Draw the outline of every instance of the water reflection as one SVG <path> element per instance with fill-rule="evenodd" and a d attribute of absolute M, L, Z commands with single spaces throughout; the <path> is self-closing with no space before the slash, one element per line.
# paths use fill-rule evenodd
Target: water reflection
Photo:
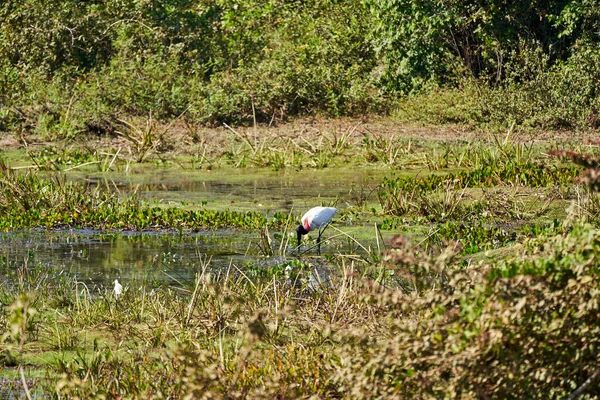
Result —
<path fill-rule="evenodd" d="M 93 288 L 110 288 L 115 278 L 125 285 L 131 282 L 148 287 L 166 284 L 178 286 L 185 286 L 191 283 L 208 259 L 212 269 L 226 269 L 232 265 L 242 269 L 247 265 L 263 265 L 267 268 L 274 262 L 284 263 L 288 259 L 296 256 L 290 247 L 287 257 L 272 258 L 268 259 L 261 255 L 257 243 L 259 239 L 257 233 L 223 230 L 181 234 L 170 232 L 107 232 L 87 230 L 36 230 L 0 233 L 0 276 L 9 276 L 7 269 L 14 269 L 16 265 L 26 265 L 29 270 L 39 268 L 56 276 L 71 276 Z M 336 253 L 340 248 L 323 247 L 323 255 Z M 278 247 L 279 243 L 273 243 L 273 247 Z"/>
<path fill-rule="evenodd" d="M 207 203 L 209 207 L 232 208 L 245 210 L 263 207 L 278 211 L 301 210 L 310 208 L 317 204 L 338 202 L 344 204 L 353 205 L 364 200 L 381 181 L 386 171 L 341 169 L 342 170 L 320 170 L 285 172 L 242 170 L 196 171 L 156 171 L 151 174 L 87 174 L 75 175 L 74 179 L 86 181 L 118 193 L 134 193 L 143 198 L 165 203 L 176 202 L 185 202 L 193 204 Z"/>
<path fill-rule="evenodd" d="M 54 231 L 40 230 L 32 231 L 19 231 L 0 234 L 0 257 L 7 261 L 26 262 L 29 268 L 39 267 L 46 268 L 57 273 L 66 273 L 75 277 L 80 281 L 94 285 L 107 285 L 116 278 L 125 283 L 133 280 L 148 285 L 166 283 L 177 284 L 192 280 L 202 264 L 201 260 L 210 257 L 212 268 L 226 267 L 231 261 L 242 265 L 252 259 L 253 254 L 247 250 L 252 241 L 251 234 L 227 231 L 192 233 L 183 235 L 175 233 L 165 233 L 101 232 L 85 230 Z"/>

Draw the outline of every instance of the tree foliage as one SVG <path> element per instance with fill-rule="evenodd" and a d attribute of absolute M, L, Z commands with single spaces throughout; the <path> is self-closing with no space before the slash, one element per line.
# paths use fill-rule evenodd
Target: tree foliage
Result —
<path fill-rule="evenodd" d="M 593 0 L 528 2 L 412 0 L 312 0 L 304 2 L 285 0 L 165 0 L 54 1 L 51 6 L 42 0 L 12 1 L 0 3 L 0 129 L 48 132 L 48 124 L 63 127 L 50 129 L 71 136 L 120 114 L 146 115 L 150 111 L 159 118 L 173 118 L 187 110 L 188 116 L 204 121 L 270 122 L 298 114 L 353 115 L 386 111 L 394 97 L 448 90 L 459 101 L 464 89 L 476 85 L 478 97 L 468 114 L 441 118 L 478 125 L 494 125 L 506 121 L 534 127 L 594 126 L 600 22 L 600 6 Z M 522 97 L 536 105 L 529 112 L 520 105 Z M 585 89 L 582 93 L 568 88 L 581 82 Z M 574 111 L 569 111 L 568 103 L 575 104 Z"/>
<path fill-rule="evenodd" d="M 454 79 L 459 71 L 466 72 L 475 77 L 498 82 L 504 78 L 507 63 L 520 61 L 523 47 L 538 47 L 553 60 L 565 60 L 572 54 L 573 46 L 581 40 L 597 42 L 597 34 L 593 33 L 598 26 L 598 5 L 593 2 L 552 1 L 548 0 L 535 2 L 471 1 L 388 0 L 384 1 L 367 1 L 375 17 L 374 40 L 377 44 L 379 56 L 385 61 L 386 69 L 384 81 L 388 88 L 404 92 L 423 89 L 423 82 L 432 80 L 439 85 Z"/>

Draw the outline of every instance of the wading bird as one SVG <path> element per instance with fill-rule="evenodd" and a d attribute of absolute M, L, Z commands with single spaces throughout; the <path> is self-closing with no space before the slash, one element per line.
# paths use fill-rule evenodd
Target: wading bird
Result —
<path fill-rule="evenodd" d="M 296 229 L 298 241 L 298 248 L 301 243 L 302 235 L 306 235 L 312 230 L 319 229 L 319 233 L 317 239 L 317 250 L 320 255 L 320 247 L 321 235 L 329 224 L 333 217 L 338 211 L 336 208 L 330 207 L 323 207 L 319 206 L 311 209 L 302 216 L 301 223 Z"/>
<path fill-rule="evenodd" d="M 117 279 L 115 279 L 114 284 L 114 291 L 115 297 L 119 297 L 122 292 L 123 288 L 121 284 L 119 283 Z"/>

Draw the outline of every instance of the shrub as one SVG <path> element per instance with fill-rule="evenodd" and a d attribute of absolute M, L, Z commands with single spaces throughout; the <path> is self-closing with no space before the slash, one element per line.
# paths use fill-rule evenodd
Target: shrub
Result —
<path fill-rule="evenodd" d="M 350 398 L 376 397 L 381 398 L 414 397 L 565 398 L 597 371 L 597 351 L 600 333 L 597 309 L 600 294 L 597 255 L 600 250 L 600 237 L 598 231 L 589 226 L 578 226 L 567 236 L 546 237 L 529 241 L 522 252 L 498 266 L 490 266 L 490 274 L 486 277 L 474 271 L 451 273 L 444 290 L 426 292 L 421 296 L 395 294 L 375 296 L 383 307 L 400 311 L 401 317 L 392 318 L 387 334 L 376 336 L 369 333 L 369 327 L 357 328 L 352 336 L 345 337 L 339 356 L 342 361 L 336 382 Z M 589 386 L 588 394 L 598 396 L 598 386 Z"/>

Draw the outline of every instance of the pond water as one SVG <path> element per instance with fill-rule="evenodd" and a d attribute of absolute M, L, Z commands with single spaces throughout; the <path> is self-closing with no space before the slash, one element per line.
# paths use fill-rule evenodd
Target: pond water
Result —
<path fill-rule="evenodd" d="M 272 263 L 282 263 L 295 257 L 304 257 L 292 251 L 293 241 L 284 256 L 267 258 L 259 246 L 260 236 L 258 231 L 225 230 L 177 233 L 164 231 L 152 232 L 97 231 L 89 230 L 49 230 L 35 229 L 0 233 L 0 256 L 4 261 L 0 268 L 8 268 L 26 263 L 29 268 L 38 268 L 51 272 L 53 276 L 67 275 L 96 288 L 109 287 L 116 278 L 122 283 L 148 286 L 165 284 L 182 285 L 192 282 L 196 274 L 209 259 L 211 268 L 227 268 L 234 264 L 237 269 L 249 265 L 269 267 Z M 257 210 L 267 214 L 276 211 L 292 212 L 298 216 L 311 207 L 322 204 L 333 204 L 341 210 L 348 210 L 364 203 L 382 178 L 383 174 L 372 171 L 333 170 L 289 172 L 213 171 L 159 171 L 152 173 L 122 174 L 80 174 L 69 176 L 75 180 L 83 180 L 123 194 L 135 193 L 152 202 L 175 205 L 202 205 L 212 209 Z M 322 255 L 357 252 L 357 247 L 348 239 L 338 238 L 323 245 Z M 351 219 L 335 222 L 338 227 L 350 232 L 361 228 L 353 225 Z M 272 247 L 276 253 L 283 238 L 281 232 L 269 232 L 274 239 Z M 336 235 L 331 228 L 324 237 Z M 317 251 L 309 250 L 306 254 L 314 256 Z"/>
<path fill-rule="evenodd" d="M 183 202 L 191 204 L 203 204 L 210 208 L 244 210 L 262 210 L 288 211 L 293 208 L 299 214 L 304 210 L 320 204 L 335 205 L 342 208 L 355 206 L 373 196 L 373 191 L 389 171 L 359 168 L 307 170 L 294 171 L 290 170 L 276 171 L 251 169 L 221 169 L 212 171 L 200 170 L 142 170 L 134 173 L 82 174 L 72 175 L 73 179 L 86 181 L 116 192 L 129 194 L 134 193 L 143 198 L 167 204 L 179 204 Z"/>

